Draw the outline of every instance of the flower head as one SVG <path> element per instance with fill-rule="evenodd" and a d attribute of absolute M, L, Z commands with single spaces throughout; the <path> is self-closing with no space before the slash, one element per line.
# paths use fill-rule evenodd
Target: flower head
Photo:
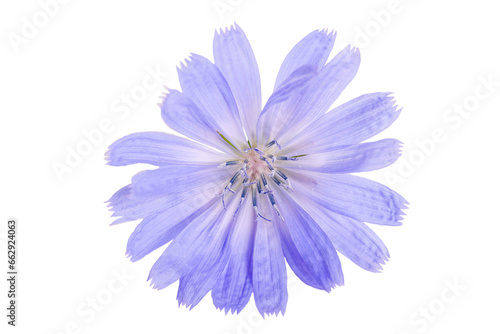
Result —
<path fill-rule="evenodd" d="M 152 268 L 149 277 L 154 288 L 161 289 L 179 280 L 178 302 L 194 308 L 210 290 L 216 308 L 240 312 L 253 296 L 261 315 L 284 313 L 287 302 L 287 275 L 285 261 L 296 275 L 309 286 L 328 291 L 344 282 L 337 250 L 365 270 L 377 272 L 389 257 L 388 249 L 367 224 L 400 225 L 406 201 L 394 191 L 376 182 L 349 174 L 382 168 L 391 164 L 400 156 L 400 142 L 393 139 L 364 142 L 389 126 L 400 115 L 394 100 L 389 93 L 374 93 L 361 96 L 330 110 L 332 105 L 356 74 L 360 61 L 358 49 L 347 47 L 327 63 L 336 36 L 326 31 L 314 31 L 301 40 L 288 54 L 279 71 L 273 92 L 262 109 L 259 70 L 251 47 L 242 29 L 236 26 L 214 34 L 214 63 L 201 56 L 192 54 L 178 70 L 182 91 L 169 89 L 161 105 L 161 115 L 168 126 L 188 138 L 157 132 L 134 133 L 113 143 L 107 153 L 108 164 L 115 166 L 144 163 L 159 167 L 136 174 L 130 184 L 116 192 L 109 201 L 111 209 L 118 218 L 113 224 L 142 219 L 128 241 L 127 252 L 132 261 L 137 261 L 154 250 L 171 242 Z"/>

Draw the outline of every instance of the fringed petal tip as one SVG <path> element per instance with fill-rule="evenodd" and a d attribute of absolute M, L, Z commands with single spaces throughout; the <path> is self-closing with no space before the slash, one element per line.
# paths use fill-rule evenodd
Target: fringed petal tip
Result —
<path fill-rule="evenodd" d="M 178 299 L 177 298 L 178 302 L 178 307 L 181 308 L 179 307 L 183 306 L 189 310 L 191 310 L 197 305 L 191 304 L 193 303 L 184 302 Z"/>
<path fill-rule="evenodd" d="M 233 22 L 231 25 L 221 28 L 215 30 L 214 37 L 229 33 L 237 31 L 239 32 L 243 32 L 243 31 L 239 25 L 237 23 Z"/>
<path fill-rule="evenodd" d="M 284 316 L 286 311 L 286 307 L 281 308 L 283 309 L 268 311 L 263 311 L 259 310 L 259 312 L 264 319 L 267 317 L 265 316 L 269 317 L 273 316 L 278 317 L 281 313 L 281 316 Z"/>
<path fill-rule="evenodd" d="M 214 305 L 215 306 L 217 310 L 224 312 L 225 315 L 228 315 L 229 312 L 232 315 L 236 315 L 240 313 L 244 308 L 246 305 L 239 307 L 227 306 L 223 306 L 215 305 L 215 302 Z"/>
<path fill-rule="evenodd" d="M 146 281 L 149 282 L 150 287 L 153 289 L 157 290 L 161 290 L 165 288 L 167 286 L 160 285 L 158 281 L 154 278 L 153 277 L 153 270 L 151 270 Z"/>

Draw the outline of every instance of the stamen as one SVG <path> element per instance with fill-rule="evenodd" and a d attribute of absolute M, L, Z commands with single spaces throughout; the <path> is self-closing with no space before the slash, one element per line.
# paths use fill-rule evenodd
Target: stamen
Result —
<path fill-rule="evenodd" d="M 284 221 L 284 220 L 278 208 L 277 207 L 275 199 L 272 193 L 268 193 L 268 196 L 271 203 L 277 214 L 280 219 Z"/>
<path fill-rule="evenodd" d="M 269 169 L 272 171 L 274 170 L 274 168 L 271 164 L 266 158 L 265 161 Z"/>
<path fill-rule="evenodd" d="M 241 197 L 239 202 L 238 206 L 235 211 L 234 215 L 235 217 L 238 212 L 245 197 L 247 193 L 248 189 L 247 187 L 244 187 L 242 191 Z"/>
<path fill-rule="evenodd" d="M 231 179 L 229 183 L 224 189 L 221 196 L 224 209 L 226 209 L 225 198 L 225 196 L 228 190 L 234 194 L 236 193 L 231 189 L 231 187 L 236 181 L 240 175 L 240 174 L 239 170 Z"/>
<path fill-rule="evenodd" d="M 259 213 L 257 203 L 257 195 L 256 188 L 254 187 L 252 187 L 252 195 L 253 207 L 255 212 L 257 216 L 265 220 L 270 221 L 272 220 L 266 218 Z M 260 184 L 259 182 L 258 184 Z"/>
<path fill-rule="evenodd" d="M 279 186 L 283 187 L 288 190 L 293 191 L 292 186 L 291 188 L 291 183 L 288 179 L 284 173 L 278 170 L 273 168 L 268 176 Z M 284 182 L 283 182 L 276 177 L 276 174 L 283 179 Z"/>
<path fill-rule="evenodd" d="M 292 190 L 291 182 L 290 181 L 286 175 L 281 171 L 277 169 L 275 169 L 276 173 L 285 181 L 287 182 L 288 186 L 289 189 Z"/>
<path fill-rule="evenodd" d="M 258 183 L 256 182 L 258 181 L 255 181 L 251 182 L 244 182 L 243 184 L 245 187 L 250 186 Z"/>
<path fill-rule="evenodd" d="M 277 140 L 274 140 L 270 142 L 266 145 L 266 148 L 269 148 L 273 146 L 274 145 L 276 145 L 279 149 L 280 151 L 282 148 L 282 147 L 278 142 Z"/>
<path fill-rule="evenodd" d="M 265 189 L 268 191 L 264 192 L 262 193 L 264 194 L 272 193 L 272 191 L 269 186 L 265 177 L 264 174 L 261 174 L 261 179 Z"/>
<path fill-rule="evenodd" d="M 217 168 L 226 167 L 226 166 L 235 165 L 239 163 L 239 161 L 237 160 L 231 160 L 220 164 L 220 165 L 217 166 Z"/>
<path fill-rule="evenodd" d="M 245 177 L 247 177 L 248 179 L 249 176 L 246 171 L 247 167 L 247 165 L 249 161 L 250 160 L 246 159 L 243 164 L 242 168 L 239 170 L 242 171 L 244 173 Z"/>
<path fill-rule="evenodd" d="M 258 149 L 256 148 L 254 148 L 250 147 L 252 148 L 247 148 L 243 150 L 245 154 L 246 153 L 247 153 L 252 150 L 253 150 L 259 154 L 260 156 L 264 156 L 264 153 Z"/>
<path fill-rule="evenodd" d="M 265 154 L 263 152 L 256 148 L 254 148 L 255 153 L 256 151 L 262 158 Z"/>
<path fill-rule="evenodd" d="M 238 205 L 235 210 L 234 215 L 238 213 L 251 186 L 253 208 L 257 219 L 261 218 L 270 222 L 271 220 L 262 216 L 258 209 L 257 193 L 263 195 L 267 194 L 269 200 L 279 218 L 284 221 L 284 219 L 280 212 L 275 199 L 272 188 L 267 179 L 268 176 L 277 186 L 293 192 L 289 178 L 280 170 L 274 167 L 273 163 L 278 160 L 285 160 L 294 161 L 305 155 L 287 156 L 279 156 L 271 154 L 265 154 L 257 148 L 253 147 L 249 147 L 241 150 L 247 155 L 245 160 L 229 160 L 220 164 L 218 167 L 232 166 L 241 164 L 241 168 L 235 173 L 224 189 L 221 195 L 224 208 L 226 210 L 225 196 L 230 192 L 235 193 L 232 188 L 236 183 L 240 176 L 244 179 L 236 184 L 243 187 Z M 266 149 L 276 145 L 280 151 L 282 147 L 277 140 L 273 140 L 266 145 Z M 264 170 L 269 169 L 270 173 L 266 174 Z M 227 139 L 221 135 L 222 138 L 227 141 Z"/>
<path fill-rule="evenodd" d="M 278 156 L 275 156 L 275 159 L 278 160 L 286 160 L 295 161 L 299 159 L 296 157 L 279 156 Z"/>
<path fill-rule="evenodd" d="M 274 175 L 270 174 L 271 179 L 279 186 L 283 185 L 282 184 Z"/>

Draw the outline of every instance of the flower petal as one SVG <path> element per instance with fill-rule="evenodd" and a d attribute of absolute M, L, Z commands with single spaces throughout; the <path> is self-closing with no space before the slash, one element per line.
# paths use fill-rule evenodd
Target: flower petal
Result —
<path fill-rule="evenodd" d="M 268 100 L 258 119 L 257 127 L 258 145 L 261 146 L 267 144 L 281 128 L 287 126 L 289 123 L 288 119 L 294 115 L 289 110 L 297 104 L 310 81 L 317 75 L 315 68 L 309 65 L 304 65 L 295 70 L 273 93 Z"/>
<path fill-rule="evenodd" d="M 199 243 L 189 243 L 187 247 L 196 248 L 200 247 L 200 250 L 194 252 L 192 257 L 188 258 L 183 273 L 180 278 L 178 293 L 177 298 L 179 305 L 184 305 L 190 309 L 197 305 L 202 299 L 215 285 L 222 272 L 227 264 L 229 256 L 229 243 L 226 241 L 234 226 L 234 211 L 239 202 L 235 195 L 230 201 L 228 209 L 223 211 L 222 215 L 206 235 L 207 235 L 207 240 Z M 219 204 L 218 209 L 223 207 Z"/>
<path fill-rule="evenodd" d="M 325 63 L 333 47 L 336 35 L 331 32 L 329 33 L 325 30 L 318 30 L 310 33 L 295 45 L 285 58 L 280 68 L 275 84 L 275 91 L 295 70 L 304 65 L 311 65 L 315 70 L 321 68 Z"/>
<path fill-rule="evenodd" d="M 278 226 L 282 237 L 284 254 L 291 268 L 303 282 L 317 288 L 329 291 L 337 285 L 343 285 L 343 276 L 340 261 L 336 252 L 330 240 L 324 232 L 305 210 L 293 200 L 293 193 L 284 194 L 282 190 L 275 187 L 275 192 L 276 200 L 283 216 L 284 221 L 280 219 L 275 222 Z"/>
<path fill-rule="evenodd" d="M 332 211 L 327 210 L 327 217 L 330 217 L 330 220 L 318 220 L 318 223 L 328 236 L 337 250 L 363 269 L 374 272 L 380 272 L 384 263 L 389 259 L 389 253 L 386 247 L 382 241 L 366 224 L 335 213 Z"/>
<path fill-rule="evenodd" d="M 215 64 L 220 70 L 227 81 L 236 101 L 245 132 L 249 138 L 255 140 L 256 136 L 256 128 L 257 120 L 261 110 L 261 88 L 259 71 L 255 57 L 249 42 L 241 28 L 236 23 L 235 26 L 215 34 L 213 46 Z M 254 141 L 251 145 L 257 145 Z"/>
<path fill-rule="evenodd" d="M 225 142 L 221 134 L 229 138 L 229 134 L 214 120 L 212 116 L 205 111 L 201 109 L 192 101 L 182 93 L 176 90 L 169 90 L 161 106 L 161 114 L 165 123 L 174 130 L 190 138 L 199 142 L 218 149 L 224 152 L 229 153 L 235 152 L 233 148 Z"/>
<path fill-rule="evenodd" d="M 190 59 L 186 60 L 186 66 L 182 65 L 178 70 L 178 74 L 181 87 L 184 94 L 202 110 L 209 114 L 220 128 L 216 131 L 227 134 L 227 138 L 237 147 L 245 146 L 246 142 L 237 105 L 230 88 L 226 80 L 217 67 L 207 59 L 199 55 L 191 54 Z"/>
<path fill-rule="evenodd" d="M 398 110 L 394 100 L 389 93 L 373 93 L 358 97 L 332 110 L 317 120 L 285 144 L 286 146 L 283 150 L 283 154 L 287 154 L 290 152 L 320 152 L 339 146 L 356 144 L 372 137 L 384 130 L 398 118 L 400 110 Z"/>
<path fill-rule="evenodd" d="M 194 192 L 198 193 L 198 197 L 203 197 L 212 198 L 220 193 L 223 188 L 237 169 L 233 168 L 218 168 L 214 166 L 182 165 L 167 165 L 154 170 L 149 170 L 143 171 L 135 175 L 132 179 L 133 196 L 137 198 L 147 196 L 168 196 L 180 198 L 181 197 L 193 196 Z"/>
<path fill-rule="evenodd" d="M 251 273 L 253 246 L 256 228 L 255 217 L 251 200 L 248 199 L 244 201 L 240 210 L 231 235 L 229 238 L 229 260 L 225 269 L 212 290 L 212 296 L 214 304 L 217 308 L 223 309 L 227 312 L 230 311 L 239 313 L 249 301 L 252 291 L 252 271 Z"/>
<path fill-rule="evenodd" d="M 116 192 L 108 201 L 109 202 L 108 206 L 113 213 L 111 217 L 122 217 L 115 220 L 111 225 L 114 225 L 143 218 L 152 214 L 156 214 L 164 209 L 165 203 L 169 200 L 163 197 L 149 198 L 146 200 L 139 198 L 134 198 L 132 194 L 132 185 L 127 185 Z"/>
<path fill-rule="evenodd" d="M 207 210 L 205 215 L 201 215 L 194 219 L 169 245 L 153 266 L 148 277 L 154 289 L 162 289 L 173 283 L 188 273 L 199 264 L 210 249 L 211 245 L 219 244 L 224 235 L 224 230 L 222 222 L 223 210 L 220 205 L 217 209 Z"/>
<path fill-rule="evenodd" d="M 275 224 L 258 218 L 255 236 L 255 240 L 253 252 L 252 281 L 255 302 L 258 309 L 262 316 L 281 313 L 284 314 L 288 297 L 287 290 L 287 279 L 286 268 L 281 245 L 280 235 Z M 262 205 L 261 209 L 263 214 L 270 214 L 272 211 Z"/>
<path fill-rule="evenodd" d="M 287 169 L 285 173 L 292 180 L 294 189 L 298 192 L 305 194 L 314 202 L 330 210 L 363 222 L 384 225 L 401 225 L 401 220 L 404 213 L 402 210 L 406 208 L 408 203 L 405 199 L 394 191 L 385 186 L 373 181 L 357 176 L 345 174 L 332 174 L 303 171 L 297 172 Z"/>
<path fill-rule="evenodd" d="M 158 166 L 163 166 L 169 164 L 187 164 L 192 163 L 199 164 L 218 164 L 225 160 L 228 160 L 227 155 L 223 154 L 199 144 L 177 136 L 160 132 L 144 132 L 131 134 L 120 139 L 110 145 L 109 149 L 106 153 L 107 164 L 114 166 L 123 166 L 138 163 L 145 163 Z"/>
<path fill-rule="evenodd" d="M 132 180 L 132 184 L 125 187 L 116 192 L 108 201 L 114 216 L 123 218 L 116 220 L 113 224 L 145 218 L 151 215 L 156 215 L 167 210 L 180 210 L 197 209 L 204 205 L 208 200 L 212 199 L 218 195 L 236 170 L 229 168 L 215 168 L 211 166 L 198 166 L 194 165 L 174 166 L 165 166 L 154 170 L 139 172 Z"/>
<path fill-rule="evenodd" d="M 370 171 L 386 167 L 392 164 L 400 157 L 402 143 L 394 139 L 384 139 L 376 142 L 371 142 L 340 147 L 332 151 L 310 154 L 297 158 L 299 161 L 283 160 L 275 165 L 297 170 L 306 170 L 325 173 L 350 173 Z"/>
<path fill-rule="evenodd" d="M 383 264 L 389 259 L 389 253 L 386 247 L 380 238 L 368 227 L 364 223 L 339 214 L 317 204 L 306 195 L 296 191 L 294 194 L 300 202 L 300 205 L 310 214 L 320 227 L 326 234 L 335 248 L 337 250 L 363 269 L 374 272 L 380 272 Z"/>
<path fill-rule="evenodd" d="M 227 263 L 228 253 L 225 249 L 227 245 L 226 240 L 234 221 L 233 213 L 238 201 L 233 197 L 228 200 L 228 209 L 224 210 L 220 202 L 203 214 L 195 218 L 187 226 L 170 244 L 153 266 L 148 278 L 155 289 L 162 289 L 179 279 L 183 281 L 179 288 L 178 299 L 180 303 L 193 306 L 213 287 L 214 279 L 219 276 Z M 210 282 L 203 283 L 204 280 L 210 280 Z"/>
<path fill-rule="evenodd" d="M 190 201 L 185 201 L 181 204 L 177 204 L 173 209 L 165 210 L 159 212 L 145 217 L 142 221 L 136 228 L 129 238 L 127 245 L 127 254 L 133 262 L 138 261 L 156 249 L 166 244 L 172 240 L 189 224 L 195 219 L 206 214 L 206 211 L 212 209 L 219 199 L 214 198 L 209 200 L 202 206 L 195 205 Z"/>
<path fill-rule="evenodd" d="M 298 133 L 305 129 L 311 123 L 324 115 L 355 76 L 359 67 L 360 61 L 360 57 L 359 50 L 348 46 L 338 54 L 325 66 L 321 70 L 315 78 L 311 81 L 299 102 L 291 112 L 292 116 L 289 120 L 287 126 L 281 128 L 281 132 L 276 135 L 276 139 L 279 139 L 281 143 L 285 144 Z"/>

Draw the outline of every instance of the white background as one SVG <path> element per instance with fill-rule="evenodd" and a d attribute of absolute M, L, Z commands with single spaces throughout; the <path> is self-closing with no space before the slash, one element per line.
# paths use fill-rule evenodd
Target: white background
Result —
<path fill-rule="evenodd" d="M 499 333 L 499 285 L 499 156 L 500 59 L 498 10 L 490 0 L 462 1 L 401 0 L 395 8 L 389 0 L 329 1 L 200 0 L 196 1 L 67 1 L 44 23 L 39 1 L 2 2 L 0 6 L 1 38 L 0 84 L 1 128 L 1 268 L 6 269 L 5 228 L 7 219 L 14 216 L 19 222 L 19 291 L 18 328 L 6 326 L 6 280 L 0 283 L 1 333 L 305 333 Z M 110 227 L 111 219 L 104 202 L 136 172 L 148 166 L 105 167 L 103 157 L 108 144 L 129 133 L 143 131 L 167 131 L 156 105 L 162 90 L 159 85 L 126 114 L 114 112 L 123 95 L 139 89 L 150 68 L 170 73 L 163 78 L 163 84 L 178 89 L 175 67 L 192 52 L 212 58 L 212 40 L 215 29 L 230 25 L 234 20 L 243 28 L 253 46 L 260 68 L 264 98 L 269 96 L 281 61 L 294 44 L 313 29 L 326 28 L 339 32 L 334 54 L 349 42 L 359 45 L 363 61 L 357 76 L 344 93 L 339 103 L 364 93 L 391 90 L 404 110 L 399 120 L 379 137 L 396 137 L 405 143 L 403 158 L 393 166 L 366 176 L 392 186 L 412 203 L 402 227 L 373 227 L 389 247 L 391 257 L 382 274 L 367 273 L 342 257 L 346 285 L 327 294 L 290 279 L 287 314 L 262 320 L 257 314 L 253 299 L 240 315 L 227 315 L 215 309 L 209 296 L 191 311 L 176 305 L 177 284 L 160 291 L 151 289 L 145 279 L 160 250 L 133 264 L 125 258 L 125 245 L 137 222 Z M 89 148 L 89 153 L 59 180 L 53 168 L 54 163 L 66 164 L 67 154 L 87 139 L 82 132 L 97 129 L 105 118 L 112 123 L 111 130 Z M 46 24 L 15 48 L 11 36 L 22 36 L 25 18 L 32 23 L 34 15 L 38 25 Z M 441 132 L 439 143 L 429 144 L 433 133 Z M 89 303 L 96 298 L 99 311 L 93 311 Z M 497 84 L 489 88 L 480 81 L 489 79 Z M 452 110 L 469 109 L 464 117 Z M 123 272 L 126 277 L 120 282 L 113 277 Z M 426 153 L 415 143 L 426 142 Z M 449 284 L 461 286 L 456 291 L 449 290 Z"/>

